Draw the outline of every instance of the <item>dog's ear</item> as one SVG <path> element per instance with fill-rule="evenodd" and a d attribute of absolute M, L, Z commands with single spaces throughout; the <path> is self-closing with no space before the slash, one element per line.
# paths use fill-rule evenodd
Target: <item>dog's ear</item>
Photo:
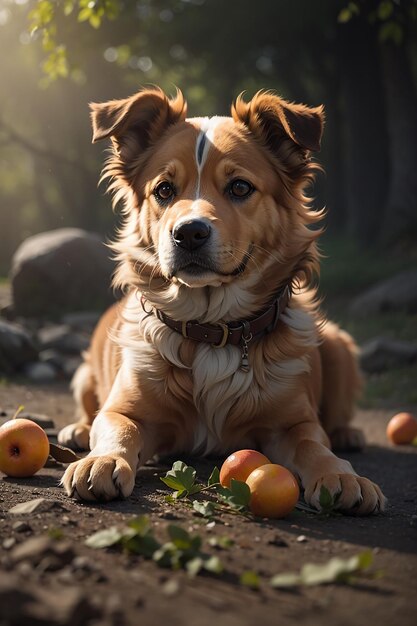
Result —
<path fill-rule="evenodd" d="M 250 101 L 246 103 L 240 95 L 232 106 L 232 115 L 235 121 L 243 122 L 254 136 L 270 149 L 274 155 L 285 160 L 294 155 L 294 150 L 298 157 L 298 162 L 306 159 L 311 151 L 319 151 L 324 122 L 324 116 L 323 107 L 310 108 L 301 104 L 289 103 L 272 93 L 260 91 Z"/>
<path fill-rule="evenodd" d="M 103 103 L 90 103 L 93 132 L 93 142 L 110 137 L 120 156 L 125 152 L 144 150 L 151 144 L 171 125 L 181 120 L 185 119 L 187 106 L 182 94 L 178 89 L 175 98 L 170 99 L 158 88 L 143 90 L 128 98 L 120 100 L 115 100 Z"/>

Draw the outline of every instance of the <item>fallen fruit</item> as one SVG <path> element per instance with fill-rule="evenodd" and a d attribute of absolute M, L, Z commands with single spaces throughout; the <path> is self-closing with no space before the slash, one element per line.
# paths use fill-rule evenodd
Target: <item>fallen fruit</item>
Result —
<path fill-rule="evenodd" d="M 298 501 L 299 495 L 299 486 L 294 476 L 289 470 L 282 466 L 275 464 L 268 464 L 259 467 L 252 472 L 248 477 L 246 481 L 251 491 L 250 508 L 253 514 L 261 517 L 276 518 L 280 518 L 284 517 L 292 511 Z"/>
<path fill-rule="evenodd" d="M 49 454 L 49 440 L 44 430 L 37 424 L 31 420 L 22 418 L 18 418 L 5 422 L 0 428 L 0 471 L 11 477 L 27 477 L 31 476 L 44 466 Z"/>
<path fill-rule="evenodd" d="M 254 450 L 246 449 L 235 452 L 226 458 L 222 466 L 220 472 L 220 482 L 222 486 L 229 488 L 232 479 L 245 482 L 248 476 L 257 468 L 266 464 L 270 464 L 270 460 L 263 454 Z"/>
<path fill-rule="evenodd" d="M 411 413 L 405 412 L 397 414 L 391 418 L 387 426 L 386 433 L 389 440 L 395 444 L 410 444 L 417 435 L 417 420 Z"/>

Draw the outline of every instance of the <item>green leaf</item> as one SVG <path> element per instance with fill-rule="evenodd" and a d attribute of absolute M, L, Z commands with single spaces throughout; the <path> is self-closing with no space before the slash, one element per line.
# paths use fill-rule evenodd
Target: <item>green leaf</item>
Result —
<path fill-rule="evenodd" d="M 141 516 L 134 518 L 128 522 L 128 527 L 134 530 L 136 534 L 142 537 L 146 535 L 150 532 L 151 528 L 151 523 L 149 517 L 145 515 L 141 515 Z"/>
<path fill-rule="evenodd" d="M 188 573 L 191 577 L 195 577 L 201 570 L 203 568 L 204 562 L 202 558 L 200 557 L 195 557 L 187 562 L 186 565 L 186 569 Z"/>
<path fill-rule="evenodd" d="M 168 534 L 172 542 L 176 545 L 180 544 L 186 547 L 190 546 L 191 536 L 184 528 L 177 525 L 171 524 L 167 527 Z"/>
<path fill-rule="evenodd" d="M 323 485 L 322 485 L 320 489 L 319 502 L 320 505 L 322 510 L 325 511 L 333 509 L 334 505 L 334 501 L 333 497 L 328 489 Z"/>
<path fill-rule="evenodd" d="M 200 502 L 194 499 L 193 504 L 193 508 L 196 512 L 204 517 L 211 517 L 214 515 L 215 511 L 215 507 L 214 503 L 210 501 L 206 501 Z"/>
<path fill-rule="evenodd" d="M 249 486 L 244 482 L 233 479 L 231 481 L 230 488 L 222 487 L 218 487 L 217 491 L 221 498 L 230 506 L 239 510 L 243 510 L 249 505 L 250 499 L 250 491 Z"/>
<path fill-rule="evenodd" d="M 350 21 L 352 17 L 352 15 L 351 11 L 347 8 L 343 8 L 339 13 L 337 18 L 339 23 L 346 23 Z"/>
<path fill-rule="evenodd" d="M 233 546 L 234 545 L 234 541 L 228 537 L 226 536 L 223 536 L 219 537 L 213 537 L 209 538 L 208 543 L 211 546 L 216 548 L 227 549 Z"/>
<path fill-rule="evenodd" d="M 208 480 L 207 485 L 207 486 L 211 486 L 215 485 L 220 484 L 220 474 L 219 470 L 216 465 L 213 470 Z"/>
<path fill-rule="evenodd" d="M 112 546 L 120 542 L 123 535 L 117 527 L 112 527 L 107 529 L 102 530 L 95 533 L 86 539 L 85 544 L 89 547 L 96 549 L 104 548 Z"/>
<path fill-rule="evenodd" d="M 242 573 L 239 580 L 241 584 L 254 590 L 258 590 L 260 586 L 260 578 L 257 572 L 251 570 L 247 570 Z"/>
<path fill-rule="evenodd" d="M 212 556 L 207 558 L 203 561 L 203 565 L 205 570 L 215 574 L 219 574 L 223 572 L 224 568 L 222 563 L 218 557 L 216 556 Z"/>
<path fill-rule="evenodd" d="M 201 486 L 195 485 L 196 471 L 193 467 L 187 465 L 181 461 L 176 461 L 173 465 L 171 470 L 168 471 L 165 477 L 160 477 L 160 480 L 169 487 L 179 492 L 178 498 L 184 496 L 184 492 L 191 493 L 196 493 L 201 490 Z"/>
<path fill-rule="evenodd" d="M 383 21 L 387 20 L 392 14 L 394 10 L 393 4 L 392 1 L 388 0 L 384 0 L 380 2 L 380 3 L 377 10 L 377 13 L 380 20 Z"/>
<path fill-rule="evenodd" d="M 289 588 L 297 586 L 301 583 L 301 579 L 298 574 L 288 573 L 280 574 L 273 576 L 270 580 L 270 585 L 275 588 Z"/>
<path fill-rule="evenodd" d="M 293 573 L 287 573 L 276 575 L 271 579 L 270 584 L 274 587 L 291 587 L 299 585 L 312 586 L 333 583 L 348 583 L 352 582 L 352 574 L 359 574 L 370 567 L 373 559 L 372 552 L 369 550 L 344 560 L 338 557 L 331 558 L 327 563 L 319 564 L 308 563 L 303 566 L 299 574 Z"/>
<path fill-rule="evenodd" d="M 90 16 L 89 21 L 90 24 L 93 28 L 98 29 L 101 25 L 102 20 L 100 16 L 99 15 L 95 13 Z"/>
<path fill-rule="evenodd" d="M 154 554 L 160 547 L 159 542 L 150 534 L 144 536 L 134 535 L 128 536 L 126 533 L 122 538 L 121 542 L 125 550 L 130 553 L 139 554 L 147 558 L 152 558 Z"/>
<path fill-rule="evenodd" d="M 392 41 L 397 45 L 401 45 L 403 38 L 403 31 L 402 27 L 399 23 L 392 21 L 387 21 L 382 24 L 379 33 L 379 38 L 382 43 Z"/>

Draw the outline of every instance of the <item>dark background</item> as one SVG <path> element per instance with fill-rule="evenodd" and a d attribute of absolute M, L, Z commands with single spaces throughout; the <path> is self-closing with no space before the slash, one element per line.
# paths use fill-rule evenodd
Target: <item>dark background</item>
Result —
<path fill-rule="evenodd" d="M 88 102 L 124 97 L 136 91 L 142 85 L 156 83 L 172 94 L 178 85 L 189 101 L 189 115 L 229 114 L 231 101 L 244 89 L 248 99 L 259 88 L 271 88 L 287 99 L 312 105 L 325 104 L 327 122 L 320 160 L 326 171 L 316 184 L 317 207 L 328 207 L 326 247 L 352 256 L 374 249 L 373 259 L 380 258 L 382 273 L 388 257 L 402 267 L 417 238 L 417 18 L 416 0 L 319 0 L 220 0 L 60 1 L 0 0 L 0 274 L 7 274 L 12 253 L 24 238 L 37 232 L 64 226 L 78 226 L 110 236 L 117 218 L 111 212 L 109 198 L 97 186 L 105 145 L 92 146 Z M 29 24 L 41 26 L 31 37 Z M 116 19 L 107 19 L 113 11 Z"/>

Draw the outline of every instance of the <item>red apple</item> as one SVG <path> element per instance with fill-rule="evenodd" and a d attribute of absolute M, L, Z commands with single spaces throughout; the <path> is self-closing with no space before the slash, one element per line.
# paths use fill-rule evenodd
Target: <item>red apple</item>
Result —
<path fill-rule="evenodd" d="M 220 483 L 225 487 L 230 487 L 231 481 L 232 478 L 239 481 L 245 482 L 251 472 L 262 465 L 269 464 L 270 460 L 263 454 L 254 450 L 245 449 L 232 453 L 224 462 L 220 471 Z"/>
<path fill-rule="evenodd" d="M 27 477 L 31 476 L 44 466 L 49 454 L 49 440 L 44 430 L 37 424 L 31 420 L 22 418 L 18 418 L 6 422 L 0 428 L 0 471 L 11 477 Z"/>
<path fill-rule="evenodd" d="M 251 491 L 250 508 L 254 515 L 262 517 L 275 518 L 282 518 L 289 514 L 294 508 L 299 497 L 299 487 L 295 478 L 291 472 L 283 466 L 276 464 L 268 464 L 257 468 L 249 475 L 246 481 Z"/>

